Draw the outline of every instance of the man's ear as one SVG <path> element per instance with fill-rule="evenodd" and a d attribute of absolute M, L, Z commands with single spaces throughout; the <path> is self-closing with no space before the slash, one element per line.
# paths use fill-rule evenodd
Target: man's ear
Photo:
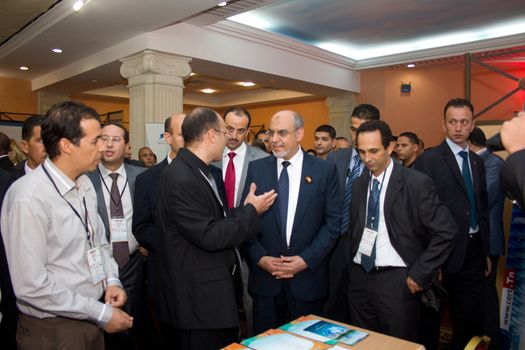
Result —
<path fill-rule="evenodd" d="M 58 145 L 60 153 L 63 153 L 69 155 L 72 153 L 72 147 L 74 147 L 74 144 L 69 140 L 65 138 L 61 138 L 59 141 Z"/>
<path fill-rule="evenodd" d="M 22 139 L 20 142 L 20 146 L 23 152 L 23 153 L 27 155 L 28 153 L 28 148 L 29 146 L 27 141 Z"/>

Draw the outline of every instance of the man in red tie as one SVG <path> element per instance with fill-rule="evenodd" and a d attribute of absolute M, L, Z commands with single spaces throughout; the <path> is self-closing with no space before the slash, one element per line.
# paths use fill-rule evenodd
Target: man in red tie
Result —
<path fill-rule="evenodd" d="M 251 161 L 263 158 L 270 155 L 257 148 L 246 144 L 245 140 L 248 133 L 251 121 L 251 116 L 249 112 L 243 108 L 237 107 L 230 107 L 224 114 L 224 120 L 229 138 L 226 143 L 221 161 L 212 163 L 214 165 L 222 169 L 228 208 L 239 207 L 242 192 L 245 186 L 246 174 L 248 165 Z M 247 292 L 247 277 L 248 271 L 247 266 L 243 263 L 244 266 L 242 279 L 243 299 L 244 310 L 247 318 L 247 334 L 251 335 L 251 299 Z"/>

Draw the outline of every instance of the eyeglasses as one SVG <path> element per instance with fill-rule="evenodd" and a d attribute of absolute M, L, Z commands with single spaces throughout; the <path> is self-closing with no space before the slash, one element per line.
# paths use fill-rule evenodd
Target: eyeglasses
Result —
<path fill-rule="evenodd" d="M 287 129 L 282 129 L 280 130 L 269 130 L 265 133 L 270 137 L 274 137 L 276 133 L 279 137 L 284 138 L 289 135 L 292 131 L 286 130 Z M 293 131 L 295 131 L 294 129 Z"/>
<path fill-rule="evenodd" d="M 247 130 L 246 128 L 242 128 L 236 129 L 230 126 L 227 126 L 226 129 L 228 133 L 233 134 L 241 135 L 245 134 Z"/>
<path fill-rule="evenodd" d="M 116 143 L 120 143 L 124 138 L 120 136 L 112 136 L 102 135 L 101 137 L 100 135 L 100 140 L 105 143 L 109 143 L 111 142 Z"/>
<path fill-rule="evenodd" d="M 461 126 L 465 126 L 470 125 L 472 121 L 468 119 L 463 119 L 459 120 L 455 119 L 450 119 L 452 120 L 448 120 L 447 123 L 452 126 L 457 126 L 455 125 L 460 124 Z"/>
<path fill-rule="evenodd" d="M 214 131 L 224 134 L 225 137 L 228 138 L 229 138 L 229 134 L 228 131 L 218 130 L 220 129 L 214 129 Z"/>

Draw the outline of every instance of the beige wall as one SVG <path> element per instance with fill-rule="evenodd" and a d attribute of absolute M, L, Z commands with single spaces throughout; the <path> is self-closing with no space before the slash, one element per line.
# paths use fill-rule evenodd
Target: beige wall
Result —
<path fill-rule="evenodd" d="M 34 114 L 38 112 L 37 103 L 37 93 L 31 91 L 31 82 L 26 80 L 0 78 L 0 112 L 23 113 Z"/>

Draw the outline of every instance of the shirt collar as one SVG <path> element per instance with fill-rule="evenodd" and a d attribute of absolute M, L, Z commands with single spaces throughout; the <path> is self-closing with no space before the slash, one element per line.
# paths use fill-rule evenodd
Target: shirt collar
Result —
<path fill-rule="evenodd" d="M 77 188 L 77 184 L 68 177 L 47 157 L 44 162 L 46 168 L 49 174 L 53 180 L 59 191 L 60 195 L 64 196 L 67 193 L 73 189 Z"/>
<path fill-rule="evenodd" d="M 293 167 L 297 167 L 301 165 L 303 160 L 304 154 L 301 148 L 299 148 L 299 149 L 295 155 L 291 158 L 287 161 L 289 161 L 291 166 Z M 282 158 L 277 158 L 278 163 L 278 166 L 282 166 L 282 164 L 285 160 Z"/>
<path fill-rule="evenodd" d="M 208 165 L 187 148 L 181 148 L 178 153 L 177 158 L 179 157 L 181 158 L 193 168 L 195 169 L 199 169 L 203 172 L 206 177 L 210 177 L 210 169 L 209 165 Z"/>
<path fill-rule="evenodd" d="M 233 150 L 231 150 L 227 147 L 225 147 L 223 153 L 223 157 L 228 158 L 229 160 L 229 158 L 228 154 L 231 152 L 235 152 L 236 156 L 239 156 L 244 157 L 245 153 L 246 153 L 247 147 L 245 142 L 242 142 L 242 143 L 237 149 Z"/>
<path fill-rule="evenodd" d="M 455 156 L 456 155 L 462 151 L 467 151 L 468 153 L 468 143 L 467 146 L 465 149 L 462 148 L 447 137 L 446 140 L 447 143 L 449 147 Z"/>
<path fill-rule="evenodd" d="M 99 169 L 101 174 L 104 179 L 108 178 L 111 173 L 117 173 L 124 178 L 126 178 L 126 175 L 124 167 L 124 163 L 122 163 L 120 167 L 115 171 L 114 172 L 105 167 L 102 163 L 101 161 L 99 164 Z"/>
<path fill-rule="evenodd" d="M 372 174 L 371 175 L 373 181 L 374 179 L 378 180 L 380 185 L 381 185 L 382 181 L 387 179 L 391 175 L 389 175 L 392 171 L 394 164 L 394 160 L 390 158 L 390 162 L 386 169 L 380 174 L 377 177 Z"/>

